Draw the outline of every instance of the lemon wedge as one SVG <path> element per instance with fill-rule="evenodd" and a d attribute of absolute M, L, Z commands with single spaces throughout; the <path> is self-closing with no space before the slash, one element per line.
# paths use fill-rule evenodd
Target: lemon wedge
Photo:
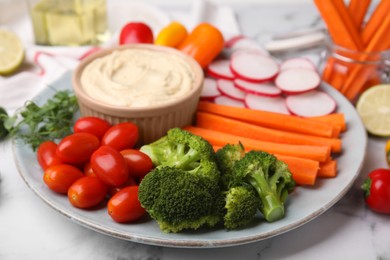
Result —
<path fill-rule="evenodd" d="M 14 72 L 19 68 L 22 63 L 24 59 L 24 49 L 21 41 L 18 36 L 14 33 L 10 31 L 4 29 L 0 29 L 0 75 L 5 75 L 10 74 Z"/>
<path fill-rule="evenodd" d="M 357 111 L 360 116 L 367 131 L 371 134 L 379 136 L 390 136 L 390 84 L 381 84 L 370 88 L 363 92 L 356 103 L 356 107 Z"/>

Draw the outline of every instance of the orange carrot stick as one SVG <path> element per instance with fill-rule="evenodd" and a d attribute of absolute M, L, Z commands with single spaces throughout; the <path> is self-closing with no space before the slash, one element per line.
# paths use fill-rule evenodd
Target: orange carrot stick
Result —
<path fill-rule="evenodd" d="M 341 132 L 342 132 L 346 131 L 347 127 L 347 125 L 344 114 L 342 113 L 334 113 L 324 116 L 310 117 L 310 119 L 325 122 L 331 124 L 338 125 L 340 128 Z"/>
<path fill-rule="evenodd" d="M 367 46 L 376 33 L 376 32 L 385 18 L 385 17 L 389 15 L 390 11 L 390 1 L 385 0 L 383 1 L 379 1 L 374 11 L 368 21 L 366 25 L 363 29 L 361 35 L 364 46 Z"/>
<path fill-rule="evenodd" d="M 321 162 L 319 166 L 318 177 L 330 178 L 335 177 L 336 177 L 337 173 L 337 161 L 335 160 L 330 160 L 326 162 Z"/>
<path fill-rule="evenodd" d="M 294 180 L 298 185 L 314 185 L 316 181 L 319 169 L 320 162 L 316 161 L 302 158 L 280 155 L 275 154 L 276 157 L 287 164 Z M 213 146 L 215 152 L 223 146 Z"/>
<path fill-rule="evenodd" d="M 222 146 L 228 143 L 232 144 L 241 142 L 246 149 L 257 150 L 263 150 L 270 153 L 297 157 L 301 158 L 305 158 L 315 160 L 321 162 L 327 161 L 330 157 L 330 151 L 329 147 L 323 146 L 295 145 L 274 143 L 270 142 L 261 141 L 254 139 L 245 137 L 241 137 L 234 135 L 212 130 L 197 127 L 189 126 L 182 128 L 196 135 L 200 136 L 212 144 L 218 146 Z"/>
<path fill-rule="evenodd" d="M 207 112 L 227 117 L 236 119 L 258 125 L 271 128 L 276 129 L 299 133 L 325 137 L 333 137 L 337 129 L 333 126 L 329 124 L 295 116 L 276 113 L 265 111 L 242 108 L 222 105 L 215 104 L 205 101 L 200 101 L 198 107 L 198 111 Z"/>
<path fill-rule="evenodd" d="M 279 143 L 301 145 L 312 145 L 327 146 L 334 152 L 341 152 L 341 140 L 334 138 L 328 138 L 305 135 L 283 131 L 271 129 L 232 119 L 204 112 L 198 112 L 197 115 L 196 126 L 202 128 L 218 131 L 239 136 L 251 138 L 263 141 Z"/>
<path fill-rule="evenodd" d="M 358 30 L 361 30 L 366 14 L 371 2 L 371 0 L 350 0 L 348 7 L 349 14 L 351 15 L 354 22 L 355 26 Z"/>

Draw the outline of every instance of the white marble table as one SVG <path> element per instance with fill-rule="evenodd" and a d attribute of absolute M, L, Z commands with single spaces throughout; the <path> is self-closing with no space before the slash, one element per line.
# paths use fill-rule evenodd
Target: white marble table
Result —
<path fill-rule="evenodd" d="M 146 259 L 150 260 L 165 259 L 226 259 L 339 259 L 390 259 L 390 216 L 376 214 L 367 209 L 364 203 L 360 187 L 365 176 L 373 169 L 386 166 L 384 155 L 385 139 L 369 137 L 367 152 L 363 168 L 353 187 L 337 204 L 317 218 L 299 228 L 267 240 L 239 246 L 210 249 L 182 249 L 143 245 L 114 238 L 92 231 L 73 222 L 56 212 L 37 197 L 26 185 L 18 174 L 14 163 L 9 140 L 0 142 L 0 260 L 36 259 L 45 260 L 111 259 Z M 315 7 L 311 4 L 279 6 L 264 4 L 234 5 L 243 34 L 262 39 L 268 37 L 271 33 L 292 30 L 315 23 L 318 19 Z"/>

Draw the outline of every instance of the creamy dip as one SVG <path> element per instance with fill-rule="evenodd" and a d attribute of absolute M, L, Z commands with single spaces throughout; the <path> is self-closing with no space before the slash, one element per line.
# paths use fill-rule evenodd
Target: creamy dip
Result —
<path fill-rule="evenodd" d="M 92 98 L 104 103 L 117 106 L 128 107 L 144 107 L 166 103 L 179 98 L 189 92 L 193 87 L 195 76 L 189 64 L 179 55 L 144 49 L 127 49 L 114 52 L 110 54 L 97 59 L 86 66 L 81 76 L 81 85 L 86 94 Z"/>

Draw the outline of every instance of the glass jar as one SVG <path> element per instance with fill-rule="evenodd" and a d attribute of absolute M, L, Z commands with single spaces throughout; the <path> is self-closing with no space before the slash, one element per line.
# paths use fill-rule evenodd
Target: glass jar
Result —
<path fill-rule="evenodd" d="M 42 45 L 61 45 L 66 46 L 89 45 L 95 45 L 105 41 L 108 37 L 107 15 L 106 0 L 27 0 L 34 33 L 35 43 Z"/>
<path fill-rule="evenodd" d="M 321 54 L 320 71 L 322 71 L 322 79 L 338 90 L 351 101 L 354 102 L 363 91 L 370 87 L 383 83 L 390 83 L 390 49 L 378 52 L 365 52 L 347 49 L 343 47 L 333 44 L 329 39 L 326 43 L 325 51 Z"/>

